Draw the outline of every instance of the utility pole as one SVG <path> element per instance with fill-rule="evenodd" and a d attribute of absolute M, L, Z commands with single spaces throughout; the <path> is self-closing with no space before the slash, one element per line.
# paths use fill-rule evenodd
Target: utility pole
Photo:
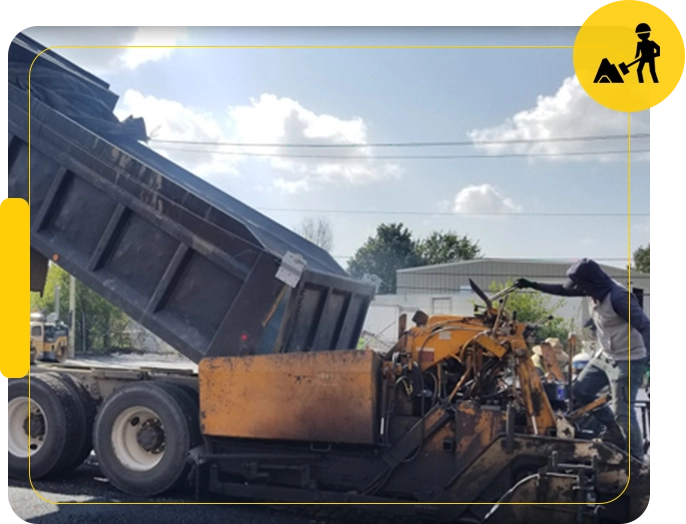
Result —
<path fill-rule="evenodd" d="M 75 277 L 70 275 L 69 296 L 69 311 L 68 315 L 69 325 L 68 350 L 69 358 L 73 360 L 75 352 L 75 337 L 76 333 L 75 326 L 75 318 L 76 312 L 75 308 L 76 296 L 76 282 Z"/>
<path fill-rule="evenodd" d="M 54 307 L 54 312 L 57 318 L 55 319 L 59 320 L 60 306 L 60 286 L 59 284 L 55 286 L 54 299 L 55 300 Z"/>

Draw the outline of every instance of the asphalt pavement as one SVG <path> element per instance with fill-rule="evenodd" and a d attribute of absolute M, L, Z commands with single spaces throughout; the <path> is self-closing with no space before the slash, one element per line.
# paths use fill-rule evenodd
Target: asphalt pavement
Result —
<path fill-rule="evenodd" d="M 323 520 L 306 514 L 305 508 L 291 507 L 276 508 L 264 505 L 248 504 L 216 499 L 207 499 L 206 503 L 200 504 L 194 500 L 192 494 L 181 492 L 169 497 L 146 498 L 143 505 L 139 499 L 122 494 L 108 483 L 92 459 L 72 473 L 55 481 L 37 481 L 33 483 L 34 490 L 28 481 L 9 480 L 9 501 L 12 508 L 19 517 L 32 524 L 181 524 L 195 523 L 214 524 L 341 524 L 338 519 Z"/>

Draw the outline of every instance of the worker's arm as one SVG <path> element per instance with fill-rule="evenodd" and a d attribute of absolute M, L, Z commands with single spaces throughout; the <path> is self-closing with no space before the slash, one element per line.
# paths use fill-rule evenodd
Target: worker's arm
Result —
<path fill-rule="evenodd" d="M 547 284 L 530 281 L 523 278 L 521 278 L 514 282 L 518 288 L 529 288 L 537 290 L 547 294 L 572 297 L 580 297 L 587 296 L 582 291 L 574 289 L 570 290 L 565 288 L 559 284 Z"/>
<path fill-rule="evenodd" d="M 648 317 L 639 305 L 638 300 L 635 295 L 627 291 L 623 293 L 613 293 L 611 296 L 611 301 L 613 308 L 618 315 L 640 333 L 644 341 L 648 360 L 650 360 L 650 321 Z"/>
<path fill-rule="evenodd" d="M 640 54 L 640 41 L 637 45 L 635 58 L 638 58 Z"/>
<path fill-rule="evenodd" d="M 654 56 L 655 57 L 659 57 L 660 55 L 660 46 L 654 42 L 653 41 L 655 51 Z"/>

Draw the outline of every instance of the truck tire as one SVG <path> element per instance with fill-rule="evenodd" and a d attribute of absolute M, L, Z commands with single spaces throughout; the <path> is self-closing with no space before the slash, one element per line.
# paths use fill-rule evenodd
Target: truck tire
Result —
<path fill-rule="evenodd" d="M 63 383 L 71 392 L 76 401 L 78 416 L 80 424 L 70 432 L 70 437 L 74 439 L 74 452 L 71 459 L 65 467 L 65 471 L 70 471 L 79 467 L 86 459 L 90 454 L 93 448 L 92 439 L 93 427 L 97 409 L 95 401 L 88 391 L 84 384 L 70 375 L 58 372 L 48 372 L 44 374 L 52 376 Z"/>
<path fill-rule="evenodd" d="M 127 385 L 115 392 L 102 406 L 97 416 L 94 428 L 93 441 L 100 468 L 114 486 L 129 494 L 148 496 L 156 495 L 173 489 L 186 479 L 190 465 L 189 450 L 195 445 L 198 407 L 192 404 L 189 396 L 176 385 L 145 382 Z"/>
<path fill-rule="evenodd" d="M 199 396 L 197 391 L 192 388 L 185 385 L 163 381 L 160 381 L 155 384 L 166 389 L 170 394 L 181 395 L 184 399 L 178 398 L 183 404 L 184 412 L 189 430 L 190 441 L 189 448 L 190 449 L 202 444 L 203 440 L 200 427 L 199 410 Z"/>
<path fill-rule="evenodd" d="M 34 480 L 49 477 L 54 477 L 67 471 L 77 450 L 77 443 L 72 436 L 74 431 L 84 430 L 79 414 L 77 399 L 68 387 L 55 377 L 38 375 L 31 379 L 29 401 L 29 379 L 25 378 L 10 381 L 8 389 L 8 473 L 10 477 L 25 480 L 30 479 Z M 29 417 L 29 406 L 31 410 Z"/>

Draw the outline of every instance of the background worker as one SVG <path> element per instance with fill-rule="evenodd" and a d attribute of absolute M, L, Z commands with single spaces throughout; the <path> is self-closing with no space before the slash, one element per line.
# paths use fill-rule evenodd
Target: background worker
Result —
<path fill-rule="evenodd" d="M 542 345 L 548 345 L 554 355 L 561 372 L 566 375 L 568 371 L 569 358 L 559 338 L 549 337 L 540 345 L 534 346 L 532 349 L 533 353 L 532 360 L 537 369 L 541 371 L 542 375 L 546 378 L 549 371 L 544 361 Z"/>
<path fill-rule="evenodd" d="M 591 359 L 591 357 L 585 353 L 582 352 L 574 356 L 572 360 L 572 371 L 574 379 L 576 379 L 583 369 L 587 366 Z"/>
<path fill-rule="evenodd" d="M 587 404 L 595 399 L 600 390 L 609 385 L 612 398 L 612 408 L 605 406 L 595 412 L 595 416 L 607 429 L 602 439 L 626 449 L 626 441 L 630 435 L 630 454 L 641 462 L 644 457 L 643 438 L 634 407 L 638 391 L 649 364 L 650 348 L 650 321 L 641 308 L 636 297 L 623 286 L 606 274 L 594 260 L 581 259 L 567 270 L 568 280 L 563 284 L 547 284 L 534 282 L 521 278 L 514 283 L 518 288 L 530 288 L 549 294 L 564 296 L 590 297 L 592 301 L 590 311 L 597 333 L 599 349 L 589 363 L 582 371 L 573 385 L 573 395 L 581 404 Z"/>

